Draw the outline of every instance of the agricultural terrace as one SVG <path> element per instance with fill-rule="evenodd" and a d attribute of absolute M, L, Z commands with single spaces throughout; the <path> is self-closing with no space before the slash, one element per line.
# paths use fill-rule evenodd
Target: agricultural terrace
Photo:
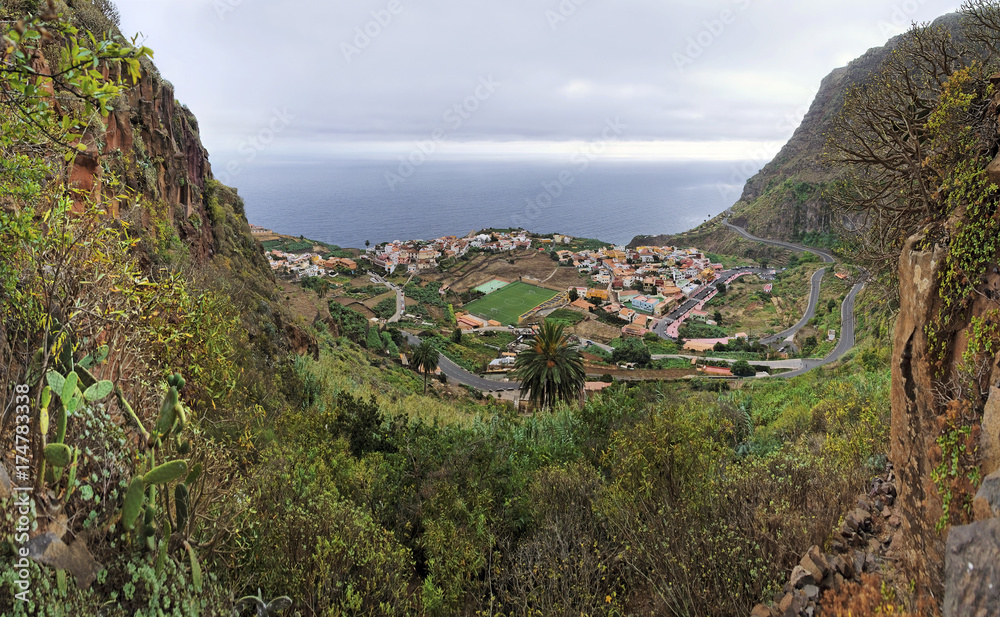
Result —
<path fill-rule="evenodd" d="M 490 294 L 469 304 L 464 308 L 471 314 L 485 319 L 498 321 L 504 325 L 517 325 L 521 315 L 556 297 L 559 292 L 535 286 L 521 282 L 513 282 Z"/>

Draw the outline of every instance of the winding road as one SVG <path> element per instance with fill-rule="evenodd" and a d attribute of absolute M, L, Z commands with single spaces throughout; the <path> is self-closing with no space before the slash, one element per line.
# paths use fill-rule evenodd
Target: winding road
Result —
<path fill-rule="evenodd" d="M 770 240 L 757 237 L 751 234 L 741 227 L 734 225 L 727 218 L 722 221 L 724 225 L 737 233 L 746 239 L 765 244 L 776 246 L 797 252 L 808 252 L 816 255 L 822 259 L 825 263 L 835 263 L 835 259 L 832 254 L 825 250 L 782 241 Z"/>
<path fill-rule="evenodd" d="M 864 286 L 864 274 L 862 270 L 862 280 L 855 284 L 844 300 L 841 308 L 842 324 L 840 339 L 832 352 L 823 359 L 799 359 L 754 363 L 775 368 L 798 368 L 775 377 L 786 379 L 799 376 L 817 368 L 837 361 L 855 345 L 855 318 L 854 311 L 856 298 Z M 520 388 L 520 383 L 488 380 L 465 370 L 442 354 L 439 360 L 439 369 L 450 381 L 473 387 L 485 393 L 516 390 Z M 791 328 L 762 340 L 766 344 L 789 340 L 813 318 L 818 304 L 822 279 L 827 270 L 825 266 L 812 275 L 809 304 L 801 320 Z M 759 238 L 724 219 L 723 224 L 746 239 L 798 252 L 807 252 L 818 256 L 824 263 L 835 264 L 835 258 L 827 251 L 786 242 Z M 707 285 L 703 290 L 687 301 L 660 322 L 657 333 L 663 336 L 669 323 L 676 319 L 704 300 L 714 288 Z M 373 281 L 385 285 L 397 292 L 397 313 L 390 321 L 397 321 L 404 308 L 403 291 L 373 274 Z M 419 345 L 422 341 L 417 336 L 403 332 L 410 345 Z M 720 279 L 725 279 L 741 271 L 731 270 L 721 273 Z M 607 351 L 612 348 L 585 339 L 581 343 L 597 345 Z M 694 356 L 657 356 L 653 358 L 679 357 L 690 358 Z M 758 269 L 744 269 L 757 273 L 765 271 Z M 491 330 L 506 330 L 506 328 L 487 328 Z"/>
<path fill-rule="evenodd" d="M 788 329 L 771 336 L 761 339 L 761 343 L 768 345 L 777 342 L 790 342 L 794 337 L 815 315 L 821 289 L 821 281 L 827 270 L 825 267 L 820 269 L 811 276 L 811 286 L 809 302 L 806 310 L 802 318 L 795 325 Z"/>
<path fill-rule="evenodd" d="M 395 323 L 399 322 L 405 310 L 405 296 L 402 288 L 398 287 L 387 281 L 382 277 L 370 271 L 369 270 L 370 280 L 374 283 L 384 285 L 390 290 L 395 292 L 396 296 L 396 309 L 394 315 L 387 320 L 387 323 Z"/>
<path fill-rule="evenodd" d="M 486 379 L 467 371 L 448 358 L 444 354 L 440 354 L 438 366 L 442 373 L 451 381 L 472 387 L 486 393 L 492 392 L 516 390 L 520 388 L 520 383 L 514 382 L 502 382 Z M 404 331 L 403 335 L 411 346 L 419 346 L 422 341 L 419 337 Z"/>
<path fill-rule="evenodd" d="M 814 369 L 837 361 L 855 345 L 855 305 L 856 297 L 864 287 L 866 274 L 862 269 L 860 281 L 855 284 L 843 301 L 841 309 L 842 322 L 840 338 L 837 345 L 829 355 L 822 359 L 804 359 L 802 368 L 777 376 L 783 378 L 796 377 Z M 822 268 L 815 273 L 811 280 L 811 288 L 810 301 L 805 314 L 801 320 L 790 329 L 762 340 L 766 344 L 791 339 L 814 316 L 819 297 L 821 282 L 827 268 Z M 807 252 L 818 256 L 826 263 L 835 263 L 834 257 L 827 251 L 792 243 L 759 238 L 751 234 L 744 229 L 729 222 L 728 218 L 722 221 L 724 225 L 746 239 L 791 250 L 797 252 Z"/>

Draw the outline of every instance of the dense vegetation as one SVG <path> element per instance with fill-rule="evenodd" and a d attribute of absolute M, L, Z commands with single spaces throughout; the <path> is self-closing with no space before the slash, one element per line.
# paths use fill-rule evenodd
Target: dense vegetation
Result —
<path fill-rule="evenodd" d="M 541 389 L 536 414 L 520 415 L 512 407 L 465 397 L 429 379 L 439 353 L 455 344 L 434 332 L 410 349 L 398 331 L 381 330 L 359 313 L 332 301 L 329 322 L 291 324 L 233 191 L 209 181 L 203 196 L 216 254 L 199 262 L 180 237 L 171 207 L 109 173 L 105 190 L 118 193 L 122 216 L 148 223 L 130 228 L 103 208 L 109 195 L 79 197 L 59 178 L 93 121 L 127 91 L 146 50 L 91 41 L 73 26 L 115 17 L 108 4 L 96 3 L 65 21 L 51 13 L 4 31 L 9 47 L 1 92 L 18 92 L 0 117 L 0 346 L 4 405 L 29 388 L 32 443 L 18 451 L 11 406 L 0 417 L 4 453 L 30 454 L 39 530 L 66 526 L 63 542 L 81 548 L 100 564 L 89 587 L 76 563 L 29 563 L 31 605 L 0 594 L 3 615 L 229 615 L 236 598 L 261 590 L 266 599 L 286 595 L 302 615 L 731 615 L 771 598 L 804 550 L 824 540 L 885 461 L 889 425 L 888 312 L 870 300 L 861 311 L 863 345 L 836 366 L 785 382 L 721 383 L 616 385 L 582 404 L 565 388 Z M 941 191 L 932 201 L 905 204 L 937 220 L 931 239 L 949 230 L 957 240 L 944 290 L 956 306 L 988 264 L 976 241 L 995 236 L 995 220 L 982 215 L 995 198 L 977 170 L 990 152 L 964 131 L 987 93 L 982 70 L 972 66 L 949 72 L 918 142 L 936 144 L 933 170 L 912 169 L 919 179 L 934 170 Z M 58 118 L 45 103 L 47 91 L 25 64 L 43 37 L 42 26 L 74 60 L 122 67 L 121 73 L 66 72 L 60 92 L 88 94 Z M 577 361 L 553 326 L 548 349 L 537 349 L 539 381 L 582 382 Z M 13 498 L 3 499 L 0 585 L 9 590 L 18 578 Z M 620 340 L 608 359 L 648 366 L 652 355 L 646 341 Z M 407 295 L 441 310 L 448 307 L 435 285 L 407 285 Z M 289 339 L 297 333 L 317 344 L 315 353 L 290 354 Z M 38 8 L 38 3 L 4 2 L 4 17 Z M 995 334 L 984 320 L 977 341 L 994 350 Z M 795 186 L 801 200 L 813 199 L 815 186 Z M 409 353 L 417 373 L 396 361 L 399 351 Z M 952 230 L 943 223 L 952 215 L 964 222 Z M 884 248 L 898 248 L 900 226 Z M 733 369 L 748 374 L 754 367 L 742 360 Z M 561 312 L 551 326 L 577 319 Z"/>
<path fill-rule="evenodd" d="M 524 419 L 503 408 L 488 408 L 443 424 L 395 416 L 362 395 L 336 394 L 321 380 L 316 404 L 282 419 L 260 479 L 261 498 L 248 552 L 265 588 L 290 595 L 317 612 L 401 614 L 620 614 L 624 613 L 731 614 L 766 596 L 803 549 L 823 539 L 870 470 L 883 463 L 887 418 L 884 354 L 873 352 L 834 375 L 766 386 L 732 394 L 698 396 L 657 387 L 617 388 L 581 408 L 562 407 L 549 414 Z M 424 582 L 418 589 L 409 584 L 414 575 Z"/>

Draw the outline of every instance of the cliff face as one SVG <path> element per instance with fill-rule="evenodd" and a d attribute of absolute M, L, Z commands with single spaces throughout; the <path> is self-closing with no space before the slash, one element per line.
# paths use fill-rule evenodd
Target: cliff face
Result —
<path fill-rule="evenodd" d="M 900 258 L 901 305 L 895 333 L 892 366 L 892 408 L 891 457 L 899 477 L 899 504 L 902 523 L 897 559 L 910 578 L 939 598 L 964 594 L 945 578 L 951 570 L 961 574 L 976 558 L 955 556 L 950 549 L 953 533 L 958 538 L 971 538 L 979 557 L 993 562 L 1000 557 L 1000 544 L 975 539 L 991 535 L 980 527 L 995 525 L 994 517 L 1000 514 L 1000 493 L 990 494 L 990 487 L 1000 482 L 1000 440 L 1000 357 L 997 334 L 1000 270 L 994 265 L 962 314 L 943 326 L 940 286 L 948 248 L 918 249 L 919 236 L 909 240 Z M 973 593 L 977 607 L 996 597 Z"/>
<path fill-rule="evenodd" d="M 212 226 L 198 223 L 210 219 L 206 207 L 205 190 L 212 176 L 208 153 L 200 141 L 195 116 L 175 99 L 173 86 L 161 78 L 152 63 L 144 63 L 141 80 L 115 105 L 116 109 L 105 119 L 103 129 L 92 130 L 88 136 L 88 150 L 78 155 L 67 173 L 70 187 L 80 191 L 80 204 L 85 196 L 96 202 L 103 202 L 113 217 L 126 216 L 140 198 L 175 228 L 181 240 L 186 244 L 195 263 L 203 264 L 217 252 Z M 111 185 L 111 177 L 116 177 L 134 198 L 121 204 L 115 196 L 121 194 L 121 187 Z M 153 217 L 147 213 L 141 222 L 145 228 Z"/>
<path fill-rule="evenodd" d="M 841 110 L 847 90 L 864 82 L 882 63 L 894 47 L 895 38 L 884 47 L 872 49 L 846 67 L 836 69 L 822 81 L 819 91 L 799 126 L 777 156 L 746 182 L 742 195 L 729 211 L 733 221 L 759 237 L 792 241 L 800 241 L 806 234 L 834 232 L 837 221 L 823 192 L 826 184 L 838 177 L 838 170 L 830 166 L 824 155 L 827 138 L 834 119 Z M 763 257 L 752 253 L 755 249 L 737 241 L 735 234 L 729 233 L 715 219 L 680 236 L 640 236 L 633 239 L 629 246 L 695 243 L 713 252 L 738 253 L 757 258 Z"/>
<path fill-rule="evenodd" d="M 840 170 L 826 159 L 826 143 L 833 130 L 835 118 L 842 110 L 846 94 L 849 90 L 866 82 L 880 67 L 901 41 L 903 37 L 894 37 L 885 46 L 873 48 L 846 66 L 832 71 L 821 83 L 819 91 L 792 137 L 773 159 L 745 183 L 741 196 L 729 211 L 733 221 L 760 237 L 790 241 L 800 241 L 810 236 L 833 234 L 842 229 L 843 219 L 833 209 L 825 191 L 840 175 Z M 730 252 L 741 247 L 728 232 L 714 220 L 687 233 L 711 251 Z M 690 241 L 673 236 L 639 236 L 632 241 L 631 246 L 647 244 L 683 244 Z M 952 14 L 940 18 L 932 24 L 958 33 L 959 25 L 958 15 Z"/>
<path fill-rule="evenodd" d="M 901 305 L 894 338 L 894 355 L 892 363 L 892 397 L 891 457 L 900 480 L 898 501 L 902 522 L 899 545 L 896 549 L 906 569 L 927 588 L 940 593 L 944 546 L 944 540 L 934 529 L 942 514 L 942 500 L 931 479 L 933 463 L 928 455 L 937 447 L 936 440 L 940 432 L 937 421 L 942 412 L 935 397 L 935 364 L 928 335 L 928 326 L 933 323 L 940 310 L 938 283 L 945 250 L 919 251 L 914 248 L 917 239 L 911 239 L 902 254 L 900 262 Z"/>
<path fill-rule="evenodd" d="M 148 264 L 185 268 L 194 274 L 199 286 L 225 291 L 242 313 L 251 338 L 261 341 L 267 357 L 288 352 L 318 354 L 316 341 L 292 321 L 279 300 L 277 284 L 258 243 L 251 235 L 242 200 L 234 190 L 214 180 L 208 152 L 200 140 L 197 120 L 191 111 L 176 100 L 173 86 L 161 76 L 152 62 L 143 60 L 141 79 L 114 103 L 114 111 L 84 136 L 86 151 L 78 154 L 66 170 L 68 186 L 74 191 L 78 210 L 88 202 L 101 204 L 110 215 L 127 223 L 133 236 L 141 240 L 139 248 Z M 63 8 L 83 27 L 102 16 L 68 6 Z M 47 70 L 49 61 L 39 57 L 40 68 Z M 110 68 L 101 69 L 108 77 Z"/>
<path fill-rule="evenodd" d="M 823 191 L 827 184 L 838 177 L 839 171 L 825 159 L 826 143 L 836 117 L 841 112 L 847 91 L 864 83 L 883 63 L 899 42 L 898 36 L 884 46 L 872 49 L 846 66 L 835 70 L 823 80 L 816 96 L 799 127 L 777 156 L 748 181 L 740 198 L 732 209 L 733 218 L 745 222 L 749 231 L 762 237 L 797 241 L 809 233 L 829 233 L 835 231 L 838 221 Z M 945 26 L 951 21 L 943 17 L 938 23 Z"/>

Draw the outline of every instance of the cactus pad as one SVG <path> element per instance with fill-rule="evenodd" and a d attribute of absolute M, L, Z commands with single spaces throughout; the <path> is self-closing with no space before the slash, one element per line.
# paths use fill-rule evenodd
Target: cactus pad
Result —
<path fill-rule="evenodd" d="M 144 497 L 144 483 L 142 477 L 136 476 L 133 479 L 128 489 L 122 509 L 122 522 L 126 530 L 131 530 L 134 526 L 137 517 L 142 508 Z"/>
<path fill-rule="evenodd" d="M 148 472 L 143 478 L 144 482 L 148 485 L 164 484 L 182 477 L 188 472 L 186 460 L 175 460 L 159 466 Z"/>
<path fill-rule="evenodd" d="M 54 443 L 46 446 L 43 452 L 45 460 L 54 467 L 65 467 L 70 464 L 72 456 L 72 452 L 70 448 L 64 444 L 60 443 Z"/>

